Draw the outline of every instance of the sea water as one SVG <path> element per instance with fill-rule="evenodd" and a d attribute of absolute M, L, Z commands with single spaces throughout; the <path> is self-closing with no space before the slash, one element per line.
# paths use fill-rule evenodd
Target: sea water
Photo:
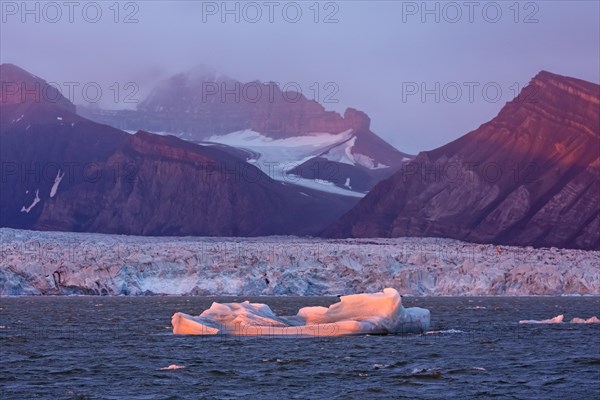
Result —
<path fill-rule="evenodd" d="M 177 311 L 197 315 L 214 301 L 223 302 L 249 301 L 266 303 L 279 315 L 292 315 L 301 307 L 315 305 L 327 306 L 337 301 L 336 297 L 14 297 L 0 299 L 0 399 L 265 399 L 432 398 L 496 398 L 591 399 L 600 397 L 600 324 L 568 324 L 570 318 L 600 316 L 600 297 L 403 297 L 403 306 L 428 308 L 431 312 L 431 330 L 422 334 L 372 335 L 309 338 L 176 336 L 171 333 L 170 316 Z M 551 318 L 564 313 L 565 324 L 519 325 L 518 320 Z"/>

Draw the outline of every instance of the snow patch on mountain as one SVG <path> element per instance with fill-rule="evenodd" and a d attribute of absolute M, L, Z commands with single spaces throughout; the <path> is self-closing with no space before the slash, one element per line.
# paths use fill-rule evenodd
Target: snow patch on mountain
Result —
<path fill-rule="evenodd" d="M 322 154 L 321 157 L 325 158 L 331 161 L 350 165 L 354 166 L 356 165 L 356 161 L 353 156 L 351 151 L 355 144 L 356 140 L 356 136 L 354 136 L 349 139 L 341 143 Z"/>
<path fill-rule="evenodd" d="M 351 138 L 333 147 L 322 154 L 320 156 L 331 161 L 355 166 L 359 165 L 372 170 L 385 168 L 389 168 L 389 166 L 379 163 L 370 157 L 366 155 L 358 153 L 353 153 L 353 150 L 356 144 L 357 136 L 352 136 Z"/>
<path fill-rule="evenodd" d="M 28 207 L 23 206 L 20 211 L 22 212 L 29 213 L 41 200 L 39 196 L 39 188 L 38 188 L 35 193 L 35 197 L 32 202 Z"/>
<path fill-rule="evenodd" d="M 60 169 L 57 173 L 57 176 L 56 176 L 52 187 L 50 193 L 50 198 L 52 198 L 56 195 L 58 188 L 59 185 L 64 177 L 65 173 L 63 172 L 61 175 L 61 171 Z"/>

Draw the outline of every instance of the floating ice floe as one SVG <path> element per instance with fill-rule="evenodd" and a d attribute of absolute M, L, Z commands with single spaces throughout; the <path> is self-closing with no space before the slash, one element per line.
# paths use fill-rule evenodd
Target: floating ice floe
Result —
<path fill-rule="evenodd" d="M 598 317 L 594 316 L 593 316 L 589 318 L 588 319 L 575 317 L 576 318 L 571 319 L 570 323 L 584 323 L 582 324 L 591 323 L 600 323 L 600 319 Z"/>
<path fill-rule="evenodd" d="M 166 367 L 161 368 L 161 370 L 171 370 L 182 369 L 186 367 L 184 366 L 174 364 L 172 364 Z"/>
<path fill-rule="evenodd" d="M 540 320 L 521 320 L 520 319 L 519 324 L 549 324 L 562 323 L 564 318 L 564 315 L 559 315 L 555 317 L 550 319 Z"/>
<path fill-rule="evenodd" d="M 430 311 L 422 308 L 404 308 L 401 303 L 401 297 L 395 289 L 387 288 L 382 292 L 371 294 L 360 294 L 341 296 L 340 301 L 328 307 L 302 307 L 295 316 L 278 316 L 265 304 L 247 302 L 222 304 L 214 302 L 209 309 L 196 317 L 178 312 L 172 316 L 173 334 L 205 335 L 266 336 L 336 336 L 362 334 L 419 333 L 429 330 L 430 322 Z"/>
<path fill-rule="evenodd" d="M 518 324 L 558 324 L 563 323 L 564 315 L 559 315 L 553 318 L 542 320 L 520 320 Z M 595 316 L 593 316 L 587 319 L 581 318 L 574 317 L 576 318 L 571 319 L 570 323 L 600 323 L 600 319 Z"/>
<path fill-rule="evenodd" d="M 454 329 L 448 329 L 446 330 L 437 330 L 429 331 L 425 332 L 426 335 L 445 334 L 461 334 L 466 332 L 460 330 Z"/>

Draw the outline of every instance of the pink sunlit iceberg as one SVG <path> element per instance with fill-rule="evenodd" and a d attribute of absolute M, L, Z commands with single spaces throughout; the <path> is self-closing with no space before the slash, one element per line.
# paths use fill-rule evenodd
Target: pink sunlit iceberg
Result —
<path fill-rule="evenodd" d="M 210 308 L 197 317 L 178 312 L 172 316 L 173 334 L 204 335 L 266 336 L 337 336 L 363 334 L 420 333 L 428 330 L 430 323 L 430 311 L 422 308 L 403 308 L 401 296 L 395 289 L 387 288 L 381 292 L 370 294 L 355 294 L 340 297 L 340 302 L 327 307 L 302 307 L 295 316 L 277 316 L 266 304 L 245 302 L 239 303 L 213 303 Z"/>

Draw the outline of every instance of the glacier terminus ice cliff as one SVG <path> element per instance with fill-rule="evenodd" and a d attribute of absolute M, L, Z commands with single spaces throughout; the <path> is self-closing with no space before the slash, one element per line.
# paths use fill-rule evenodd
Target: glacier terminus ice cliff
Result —
<path fill-rule="evenodd" d="M 568 249 L 484 245 L 439 238 L 318 239 L 285 236 L 245 238 L 191 237 L 145 237 L 82 233 L 40 232 L 1 228 L 0 233 L 0 295 L 224 295 L 247 296 L 330 296 L 360 293 L 375 293 L 391 286 L 404 295 L 419 296 L 440 295 L 455 296 L 600 294 L 600 252 Z"/>

